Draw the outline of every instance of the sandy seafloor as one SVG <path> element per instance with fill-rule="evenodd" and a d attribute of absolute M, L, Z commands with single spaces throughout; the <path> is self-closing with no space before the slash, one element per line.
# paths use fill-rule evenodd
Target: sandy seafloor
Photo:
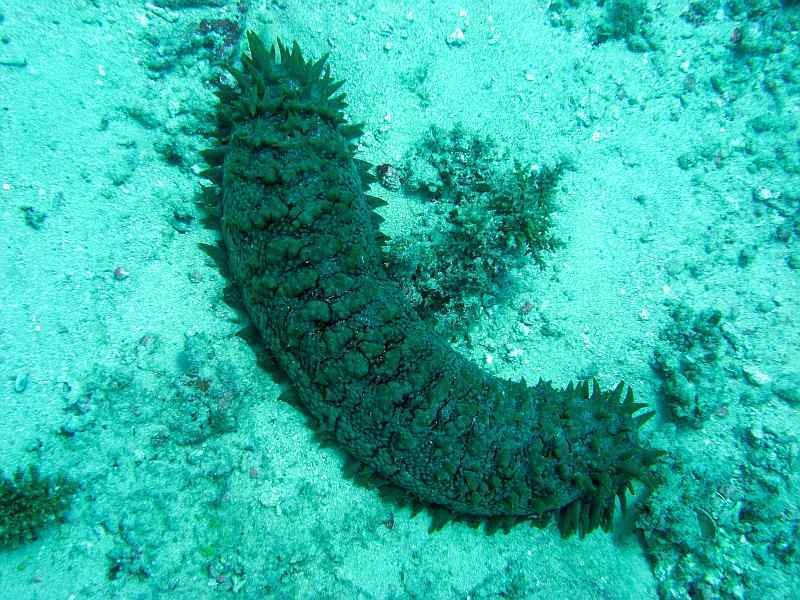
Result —
<path fill-rule="evenodd" d="M 172 598 L 533 598 L 538 599 L 799 598 L 797 473 L 800 393 L 800 203 L 798 139 L 798 8 L 790 3 L 650 1 L 640 37 L 591 43 L 609 8 L 591 1 L 556 4 L 522 1 L 265 1 L 6 0 L 0 4 L 0 464 L 6 474 L 34 462 L 46 476 L 62 471 L 81 484 L 68 512 L 29 542 L 0 552 L 0 597 L 9 599 Z M 328 52 L 335 77 L 346 79 L 350 118 L 366 123 L 360 155 L 373 163 L 397 163 L 431 125 L 465 127 L 494 138 L 523 162 L 573 160 L 558 189 L 554 231 L 564 244 L 546 257 L 543 271 L 531 265 L 515 274 L 519 285 L 473 324 L 473 344 L 460 349 L 501 376 L 563 383 L 592 374 L 606 387 L 623 377 L 659 415 L 643 428 L 642 438 L 671 452 L 658 469 L 664 484 L 611 532 L 561 540 L 554 525 L 542 530 L 523 526 L 491 536 L 458 523 L 429 535 L 429 516 L 394 507 L 342 476 L 342 455 L 317 445 L 300 412 L 278 399 L 280 388 L 256 364 L 223 297 L 224 279 L 196 245 L 215 240 L 193 205 L 214 101 L 210 81 L 238 42 L 237 28 L 298 41 L 308 57 Z M 374 188 L 387 201 L 385 230 L 397 233 L 414 225 L 405 193 Z M 226 37 L 205 32 L 234 22 Z M 658 370 L 656 354 L 678 369 Z"/>

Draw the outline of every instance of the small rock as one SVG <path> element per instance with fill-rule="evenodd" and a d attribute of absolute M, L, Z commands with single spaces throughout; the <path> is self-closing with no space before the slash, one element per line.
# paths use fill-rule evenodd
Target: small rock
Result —
<path fill-rule="evenodd" d="M 462 29 L 457 27 L 447 36 L 446 40 L 448 45 L 454 47 L 460 47 L 464 45 L 465 41 L 465 35 Z"/>
<path fill-rule="evenodd" d="M 15 379 L 14 388 L 15 392 L 22 393 L 27 388 L 29 381 L 29 373 L 23 373 L 17 375 Z"/>
<path fill-rule="evenodd" d="M 180 233 L 185 233 L 190 230 L 193 219 L 192 215 L 180 210 L 174 210 L 171 222 L 173 229 Z"/>
<path fill-rule="evenodd" d="M 381 186 L 389 190 L 399 190 L 401 186 L 401 181 L 400 174 L 394 166 L 388 163 L 384 163 L 376 166 L 376 173 Z"/>
<path fill-rule="evenodd" d="M 748 432 L 750 444 L 751 446 L 756 447 L 759 442 L 764 439 L 765 436 L 763 428 L 760 424 L 754 424 Z"/>
<path fill-rule="evenodd" d="M 741 367 L 746 380 L 751 384 L 757 386 L 767 385 L 772 379 L 764 372 L 756 366 L 751 364 L 746 364 Z"/>

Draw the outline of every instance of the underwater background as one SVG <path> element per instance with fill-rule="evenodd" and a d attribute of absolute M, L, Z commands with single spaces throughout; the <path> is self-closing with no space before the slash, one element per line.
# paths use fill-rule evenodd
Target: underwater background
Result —
<path fill-rule="evenodd" d="M 6 0 L 0 6 L 0 424 L 0 596 L 13 599 L 154 598 L 605 598 L 800 598 L 798 463 L 800 428 L 800 153 L 800 4 L 786 0 L 379 1 L 73 0 L 58 2 Z M 321 448 L 299 410 L 278 398 L 282 390 L 237 333 L 242 327 L 217 266 L 197 246 L 217 240 L 197 206 L 218 87 L 246 47 L 245 31 L 299 43 L 306 58 L 328 54 L 332 75 L 345 81 L 349 119 L 365 124 L 358 155 L 376 166 L 373 194 L 382 198 L 389 267 L 420 314 L 460 352 L 498 377 L 563 384 L 594 377 L 607 389 L 623 378 L 658 415 L 642 428 L 641 438 L 668 452 L 654 469 L 659 483 L 651 492 L 640 485 L 612 530 L 562 540 L 555 525 L 540 529 L 522 525 L 492 534 L 457 522 L 430 534 L 430 515 L 391 505 L 342 471 L 344 456 L 334 447 Z"/>

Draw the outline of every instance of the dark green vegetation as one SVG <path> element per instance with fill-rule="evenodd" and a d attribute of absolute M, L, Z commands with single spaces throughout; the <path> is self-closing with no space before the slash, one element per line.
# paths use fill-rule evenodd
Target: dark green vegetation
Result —
<path fill-rule="evenodd" d="M 50 523 L 60 520 L 69 508 L 72 496 L 78 488 L 77 484 L 60 474 L 52 478 L 42 477 L 35 465 L 30 465 L 24 470 L 19 468 L 10 479 L 0 474 L 0 549 L 10 549 L 37 539 L 39 531 Z"/>
<path fill-rule="evenodd" d="M 477 319 L 484 303 L 484 296 L 495 297 L 507 286 L 509 274 L 532 259 L 543 267 L 545 254 L 558 244 L 551 232 L 554 192 L 566 162 L 533 170 L 511 160 L 507 153 L 500 153 L 493 141 L 466 132 L 458 125 L 448 132 L 433 126 L 406 159 L 401 169 L 404 189 L 422 199 L 424 212 L 418 218 L 435 221 L 427 226 L 416 223 L 407 236 L 394 238 L 389 247 L 390 273 L 405 287 L 417 313 L 424 319 L 434 318 L 448 334 L 459 332 Z"/>
<path fill-rule="evenodd" d="M 226 252 L 226 267 L 266 348 L 291 382 L 298 400 L 314 420 L 321 435 L 330 436 L 363 466 L 362 475 L 376 482 L 389 482 L 444 517 L 457 516 L 476 522 L 488 519 L 505 527 L 522 520 L 541 526 L 555 516 L 563 536 L 610 528 L 617 496 L 623 502 L 634 478 L 652 484 L 649 468 L 662 452 L 641 447 L 637 430 L 653 413 L 632 416 L 643 407 L 621 383 L 611 392 L 585 382 L 558 390 L 544 381 L 534 386 L 494 378 L 451 349 L 445 341 L 434 334 L 405 301 L 403 290 L 387 275 L 379 215 L 372 210 L 384 202 L 367 194 L 369 166 L 353 156 L 362 127 L 347 123 L 343 115 L 344 98 L 322 59 L 306 63 L 298 46 L 267 50 L 256 35 L 248 34 L 251 54 L 242 56 L 243 72 L 231 69 L 238 87 L 219 89 L 217 144 L 203 154 L 211 166 L 204 174 L 220 187 L 208 191 L 209 225 L 219 224 Z"/>

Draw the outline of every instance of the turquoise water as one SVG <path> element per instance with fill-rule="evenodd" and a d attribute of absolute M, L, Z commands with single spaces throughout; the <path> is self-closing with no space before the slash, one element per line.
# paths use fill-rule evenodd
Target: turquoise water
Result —
<path fill-rule="evenodd" d="M 0 4 L 0 403 L 0 466 L 6 478 L 0 498 L 0 593 L 7 598 L 433 598 L 799 598 L 797 473 L 800 393 L 799 314 L 800 160 L 797 131 L 800 9 L 791 2 L 511 2 L 233 2 L 202 0 L 11 2 Z M 390 170 L 372 192 L 389 202 L 382 210 L 394 257 L 423 256 L 394 266 L 421 312 L 431 285 L 446 285 L 429 317 L 457 349 L 501 378 L 566 382 L 595 376 L 605 388 L 623 378 L 657 414 L 640 434 L 650 445 L 669 451 L 654 471 L 661 483 L 651 492 L 638 485 L 612 530 L 562 541 L 554 524 L 541 530 L 523 525 L 491 535 L 456 522 L 431 535 L 429 515 L 394 506 L 342 474 L 343 457 L 335 448 L 320 448 L 301 413 L 278 397 L 282 390 L 239 336 L 239 315 L 225 303 L 225 279 L 197 243 L 214 243 L 216 234 L 203 226 L 196 200 L 221 68 L 246 48 L 240 34 L 247 29 L 299 43 L 308 57 L 329 53 L 332 73 L 345 81 L 350 119 L 365 124 L 358 156 Z M 452 285 L 436 247 L 465 232 L 449 212 L 467 201 L 425 189 L 442 178 L 418 153 L 433 126 L 495 143 L 479 170 L 501 177 L 517 163 L 530 174 L 564 163 L 548 208 L 549 231 L 559 242 L 539 255 L 500 254 L 504 275 L 467 291 Z M 436 153 L 466 174 L 476 155 L 446 143 Z M 478 185 L 467 178 L 458 189 L 471 195 Z M 23 470 L 33 464 L 44 481 Z"/>

